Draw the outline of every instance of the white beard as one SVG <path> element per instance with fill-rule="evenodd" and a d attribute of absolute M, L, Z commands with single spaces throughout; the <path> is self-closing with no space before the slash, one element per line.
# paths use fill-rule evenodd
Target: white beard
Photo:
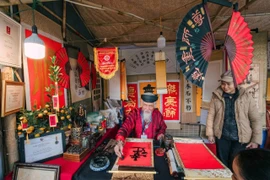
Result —
<path fill-rule="evenodd" d="M 144 111 L 143 113 L 143 117 L 144 121 L 148 123 L 149 122 L 150 122 L 152 114 L 152 112 L 150 112 Z"/>

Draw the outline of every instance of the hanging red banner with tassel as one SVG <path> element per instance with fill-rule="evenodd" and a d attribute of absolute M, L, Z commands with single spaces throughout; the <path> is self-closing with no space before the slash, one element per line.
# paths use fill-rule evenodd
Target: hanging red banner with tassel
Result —
<path fill-rule="evenodd" d="M 96 69 L 99 73 L 100 76 L 105 79 L 109 79 L 113 77 L 118 69 L 118 48 L 116 47 L 114 48 L 94 48 L 94 61 L 96 68 Z"/>

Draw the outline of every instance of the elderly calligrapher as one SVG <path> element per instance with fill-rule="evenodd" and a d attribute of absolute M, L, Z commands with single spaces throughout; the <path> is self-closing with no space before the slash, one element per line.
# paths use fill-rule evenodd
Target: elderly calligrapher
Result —
<path fill-rule="evenodd" d="M 167 127 L 163 119 L 163 117 L 159 110 L 155 108 L 155 103 L 158 99 L 158 95 L 154 94 L 153 93 L 154 86 L 153 88 L 149 83 L 147 86 L 143 88 L 145 93 L 141 95 L 142 105 L 142 107 L 133 109 L 126 118 L 122 126 L 118 131 L 117 135 L 116 136 L 117 143 L 114 149 L 117 156 L 119 157 L 123 157 L 123 147 L 125 140 L 125 138 L 129 136 L 133 130 L 134 134 L 135 139 L 136 138 L 149 139 L 155 139 L 159 140 L 163 138 Z"/>

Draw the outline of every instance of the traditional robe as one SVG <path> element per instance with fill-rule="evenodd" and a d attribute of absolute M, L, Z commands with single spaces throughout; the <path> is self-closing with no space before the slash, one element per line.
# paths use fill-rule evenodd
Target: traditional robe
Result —
<path fill-rule="evenodd" d="M 140 138 L 143 133 L 143 128 L 144 130 L 144 134 L 148 136 L 146 137 L 149 139 L 155 139 L 157 138 L 159 134 L 165 134 L 165 131 L 167 127 L 163 119 L 162 115 L 158 109 L 154 109 L 152 113 L 152 119 L 147 128 L 143 124 L 141 115 L 142 109 L 140 108 L 135 108 L 135 109 L 131 111 L 125 120 L 122 126 L 118 131 L 117 135 L 116 136 L 116 140 L 120 140 L 124 141 L 126 137 L 128 137 L 133 130 L 134 130 L 134 137 L 136 138 Z"/>

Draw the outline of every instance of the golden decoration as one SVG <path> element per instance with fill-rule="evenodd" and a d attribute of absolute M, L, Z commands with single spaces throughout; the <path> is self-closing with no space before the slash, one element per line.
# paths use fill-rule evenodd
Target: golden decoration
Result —
<path fill-rule="evenodd" d="M 40 112 L 38 115 L 39 118 L 42 118 L 43 116 L 42 112 L 41 114 Z"/>
<path fill-rule="evenodd" d="M 26 124 L 28 121 L 25 117 L 22 121 L 23 124 Z"/>
<path fill-rule="evenodd" d="M 18 125 L 17 130 L 20 130 L 18 131 L 22 130 L 22 126 L 20 125 Z"/>

